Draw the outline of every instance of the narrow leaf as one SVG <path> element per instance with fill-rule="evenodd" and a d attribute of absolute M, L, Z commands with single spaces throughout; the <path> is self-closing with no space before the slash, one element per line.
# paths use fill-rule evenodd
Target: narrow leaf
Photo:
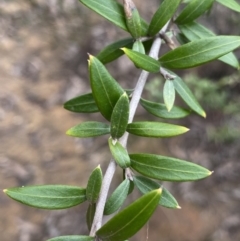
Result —
<path fill-rule="evenodd" d="M 212 5 L 215 0 L 200 0 L 202 1 L 196 0 L 192 0 L 184 9 L 180 14 L 175 21 L 178 24 L 183 24 L 191 22 L 198 18 L 200 16 L 208 10 Z"/>
<path fill-rule="evenodd" d="M 88 228 L 89 232 L 91 229 L 92 225 L 96 209 L 96 204 L 94 203 L 90 203 L 88 207 L 86 217 L 86 221 Z"/>
<path fill-rule="evenodd" d="M 92 113 L 97 112 L 99 111 L 94 99 L 92 93 L 87 93 L 89 94 L 82 95 L 74 98 L 64 103 L 64 108 L 68 110 L 73 112 L 84 113 Z"/>
<path fill-rule="evenodd" d="M 194 22 L 191 23 L 183 25 L 179 25 L 179 28 L 186 38 L 191 41 L 202 39 L 214 36 L 216 35 L 208 29 L 206 28 L 202 25 L 198 23 Z M 219 58 L 221 61 L 235 68 L 239 68 L 239 63 L 235 55 L 231 52 Z"/>
<path fill-rule="evenodd" d="M 155 189 L 156 189 L 160 188 L 160 184 L 146 177 L 142 176 L 134 176 L 134 183 L 142 194 L 145 194 Z M 174 209 L 178 208 L 179 209 L 180 207 L 177 202 L 176 200 L 167 189 L 163 188 L 162 189 L 162 194 L 159 203 L 159 205 L 169 208 L 173 208 Z"/>
<path fill-rule="evenodd" d="M 119 143 L 121 142 L 115 141 L 117 142 L 113 143 L 114 142 L 112 138 L 109 138 L 108 143 L 109 143 L 109 147 L 112 155 L 114 159 L 119 166 L 124 169 L 130 166 L 130 159 L 127 150 Z"/>
<path fill-rule="evenodd" d="M 137 39 L 140 37 L 141 37 L 142 30 L 141 27 L 141 19 L 137 9 L 133 1 L 131 0 L 123 0 L 123 3 L 126 20 L 126 24 L 130 34 L 131 34 L 133 38 Z"/>
<path fill-rule="evenodd" d="M 121 137 L 125 132 L 128 124 L 129 112 L 129 101 L 128 96 L 125 92 L 119 99 L 114 107 L 111 118 L 111 135 L 113 139 L 117 139 Z"/>
<path fill-rule="evenodd" d="M 94 241 L 95 239 L 95 237 L 86 236 L 73 235 L 69 236 L 61 236 L 46 240 L 49 241 Z"/>
<path fill-rule="evenodd" d="M 102 135 L 109 134 L 110 132 L 110 127 L 108 124 L 100 122 L 90 121 L 88 122 L 84 122 L 69 129 L 66 133 L 66 134 L 70 136 L 83 138 L 90 137 L 100 136 Z"/>
<path fill-rule="evenodd" d="M 137 231 L 141 229 L 145 223 L 149 220 L 156 208 L 159 202 L 161 195 L 162 189 L 158 189 L 144 195 L 140 198 L 124 209 L 116 215 L 111 219 L 97 231 L 97 235 L 101 240 L 106 241 L 122 241 L 134 235 Z"/>
<path fill-rule="evenodd" d="M 86 199 L 86 190 L 82 188 L 73 186 L 59 185 L 43 185 L 41 186 L 33 186 L 21 187 L 5 189 L 4 192 L 11 198 L 26 205 L 43 209 L 48 209 L 52 210 L 57 209 L 63 209 L 75 206 L 85 201 Z"/>
<path fill-rule="evenodd" d="M 172 80 L 166 80 L 164 85 L 163 92 L 163 96 L 164 102 L 167 108 L 167 109 L 169 113 L 173 107 L 175 99 L 175 90 L 174 85 Z"/>
<path fill-rule="evenodd" d="M 116 103 L 120 97 L 124 92 L 124 91 L 121 87 L 113 78 L 109 73 L 103 64 L 96 58 L 92 56 L 90 56 L 89 64 L 90 78 L 93 95 L 99 110 L 104 117 L 108 120 L 110 120 L 113 109 Z"/>
<path fill-rule="evenodd" d="M 201 116 L 205 118 L 206 117 L 206 113 L 205 112 L 200 105 L 191 91 L 181 78 L 177 76 L 173 81 L 175 89 L 187 105 L 195 112 Z"/>
<path fill-rule="evenodd" d="M 182 0 L 164 0 L 154 15 L 151 21 L 149 26 L 148 33 L 151 36 L 153 36 L 159 32 L 167 22 L 171 19 L 178 7 L 181 1 Z"/>
<path fill-rule="evenodd" d="M 188 110 L 175 106 L 174 105 L 170 112 L 168 112 L 165 105 L 163 104 L 158 103 L 154 102 L 151 102 L 142 98 L 141 97 L 140 103 L 141 105 L 146 111 L 155 116 L 158 117 L 165 119 L 174 119 L 183 118 L 189 115 L 191 113 Z"/>
<path fill-rule="evenodd" d="M 181 46 L 167 53 L 160 58 L 160 63 L 165 67 L 175 69 L 181 69 L 194 67 L 208 62 L 218 58 L 232 51 L 240 46 L 240 36 L 218 36 L 216 37 L 211 37 L 194 41 Z"/>
<path fill-rule="evenodd" d="M 134 40 L 131 38 L 125 38 L 127 39 L 122 39 L 111 44 L 102 49 L 96 57 L 104 64 L 106 64 L 113 61 L 123 55 L 123 52 L 119 49 L 123 47 L 131 48 Z"/>
<path fill-rule="evenodd" d="M 233 10 L 237 12 L 240 12 L 240 4 L 238 3 L 234 0 L 215 0 L 218 2 L 228 8 Z"/>
<path fill-rule="evenodd" d="M 141 53 L 125 48 L 121 48 L 128 57 L 136 66 L 145 70 L 149 72 L 154 72 L 152 73 L 159 72 L 160 68 L 160 62 L 151 57 Z"/>
<path fill-rule="evenodd" d="M 86 190 L 86 196 L 87 200 L 91 203 L 95 203 L 97 200 L 99 196 L 100 191 L 102 183 L 102 172 L 100 166 L 99 166 L 94 169 L 89 178 Z"/>
<path fill-rule="evenodd" d="M 104 211 L 104 215 L 109 215 L 119 210 L 120 208 L 123 204 L 127 197 L 130 186 L 130 180 L 126 179 L 115 189 L 115 190 L 112 194 L 108 199 L 105 205 Z"/>
<path fill-rule="evenodd" d="M 150 137 L 160 137 L 164 138 L 167 137 L 171 137 L 179 135 L 185 133 L 189 130 L 185 127 L 171 124 L 166 123 L 154 122 L 134 122 L 129 124 L 128 123 L 127 131 L 132 134 L 139 136 Z"/>
<path fill-rule="evenodd" d="M 80 2 L 97 13 L 117 26 L 121 28 L 126 31 L 128 31 L 128 30 L 125 19 L 125 15 L 124 11 L 123 6 L 116 1 L 112 0 L 80 0 Z M 145 36 L 147 31 L 148 25 L 143 19 L 141 19 L 142 35 L 143 36 Z"/>
<path fill-rule="evenodd" d="M 191 181 L 198 180 L 207 177 L 213 173 L 205 168 L 190 162 L 174 158 L 163 156 L 151 154 L 140 153 L 138 154 L 130 154 L 131 162 L 131 167 L 135 170 L 143 175 L 151 178 L 160 180 L 165 181 L 178 181 L 176 182 Z"/>

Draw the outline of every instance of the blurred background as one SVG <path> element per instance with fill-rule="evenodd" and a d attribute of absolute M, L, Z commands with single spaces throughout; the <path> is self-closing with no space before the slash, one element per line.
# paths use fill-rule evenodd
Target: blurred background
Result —
<path fill-rule="evenodd" d="M 61 184 L 86 186 L 87 179 L 93 169 L 100 163 L 104 172 L 110 157 L 107 144 L 107 136 L 93 139 L 75 139 L 64 134 L 67 129 L 85 120 L 103 120 L 99 114 L 84 115 L 68 112 L 62 108 L 63 103 L 71 98 L 90 91 L 87 69 L 87 52 L 95 55 L 106 45 L 127 35 L 127 34 L 89 10 L 75 0 L 17 0 L 0 0 L 0 190 L 9 187 L 43 184 Z M 129 139 L 129 152 L 150 152 L 189 160 L 215 171 L 213 175 L 204 180 L 192 183 L 163 183 L 178 200 L 181 210 L 170 210 L 159 207 L 150 222 L 131 240 L 146 241 L 240 241 L 240 140 L 240 72 L 218 61 L 206 65 L 179 73 L 194 92 L 207 113 L 206 119 L 193 115 L 183 120 L 171 122 L 187 126 L 192 130 L 185 135 L 170 139 L 148 139 L 137 137 Z M 87 203 L 67 210 L 55 211 L 40 210 L 22 205 L 8 198 L 1 191 L 0 196 L 0 232 L 2 241 L 43 241 L 54 236 L 72 234 L 88 234 L 85 222 Z M 200 20 L 218 34 L 240 35 L 240 14 L 231 11 L 215 3 L 210 15 Z M 124 56 L 113 63 L 107 65 L 108 69 L 124 88 L 133 88 L 140 73 Z M 159 76 L 151 75 L 147 84 L 144 97 L 162 102 L 162 90 L 163 82 Z M 159 4 L 157 0 L 146 1 L 134 0 L 143 18 L 149 20 Z M 148 114 L 140 106 L 135 119 L 158 120 Z M 121 181 L 121 173 L 118 169 L 112 189 Z M 135 191 L 129 198 L 132 202 L 140 195 Z M 180 99 L 176 99 L 179 105 L 183 105 Z M 240 50 L 236 54 L 240 60 Z"/>

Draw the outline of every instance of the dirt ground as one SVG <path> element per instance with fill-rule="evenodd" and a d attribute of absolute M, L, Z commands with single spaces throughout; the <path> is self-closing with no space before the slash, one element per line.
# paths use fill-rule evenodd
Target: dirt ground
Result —
<path fill-rule="evenodd" d="M 84 120 L 101 119 L 98 114 L 84 115 L 68 112 L 61 107 L 65 101 L 89 90 L 87 67 L 87 53 L 96 54 L 104 46 L 113 40 L 126 35 L 123 31 L 117 30 L 114 26 L 92 13 L 76 1 L 34 0 L 28 1 L 0 0 L 0 189 L 18 186 L 46 184 L 60 184 L 86 186 L 87 178 L 99 163 L 104 171 L 110 157 L 106 142 L 107 137 L 92 139 L 75 139 L 65 135 L 66 130 Z M 165 185 L 177 198 L 182 210 L 170 210 L 159 208 L 147 226 L 142 229 L 139 235 L 131 240 L 172 241 L 240 241 L 240 189 L 239 185 L 240 175 L 240 166 L 239 161 L 240 141 L 228 144 L 209 142 L 206 125 L 218 125 L 225 118 L 222 114 L 210 113 L 206 120 L 194 116 L 180 122 L 192 130 L 184 136 L 166 140 L 150 140 L 146 143 L 144 138 L 130 138 L 129 144 L 131 151 L 143 151 L 173 156 L 194 161 L 214 171 L 214 175 L 208 179 L 194 183 L 166 183 Z M 53 236 L 72 234 L 88 234 L 85 222 L 86 204 L 66 210 L 56 211 L 37 210 L 18 203 L 0 193 L 0 232 L 2 241 L 44 241 Z M 108 66 L 111 73 L 125 88 L 132 88 L 139 74 L 125 57 Z M 157 1 L 147 2 L 138 0 L 138 4 L 146 20 L 155 8 Z M 144 117 L 144 112 L 141 108 L 138 113 L 138 118 L 153 118 L 147 115 Z M 215 23 L 221 27 L 220 32 L 224 30 L 225 23 L 222 19 Z M 239 81 L 236 86 L 233 99 L 239 89 Z M 220 67 L 212 64 L 212 70 L 216 71 Z M 235 73 L 233 69 L 226 69 L 226 73 Z M 117 183 L 120 179 L 121 173 L 117 172 Z M 136 199 L 137 191 L 129 199 Z M 224 69 L 220 64 L 221 72 L 224 76 Z M 194 69 L 195 73 L 202 72 Z M 223 10 L 218 8 L 219 14 Z"/>

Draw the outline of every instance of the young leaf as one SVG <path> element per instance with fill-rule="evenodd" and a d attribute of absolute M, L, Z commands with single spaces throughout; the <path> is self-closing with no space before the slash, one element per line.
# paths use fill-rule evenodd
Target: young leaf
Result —
<path fill-rule="evenodd" d="M 80 2 L 97 13 L 117 26 L 128 32 L 128 30 L 125 19 L 125 15 L 124 11 L 123 6 L 116 1 L 112 0 L 80 0 Z M 142 19 L 141 18 L 142 36 L 145 36 L 147 32 L 148 24 Z"/>
<path fill-rule="evenodd" d="M 187 24 L 178 26 L 181 31 L 188 40 L 192 41 L 209 37 L 215 36 L 215 34 L 208 29 L 204 27 L 204 26 L 200 24 L 195 22 L 192 22 Z M 239 63 L 235 55 L 231 52 L 219 58 L 221 61 L 235 68 L 239 68 Z"/>
<path fill-rule="evenodd" d="M 174 105 L 170 112 L 168 112 L 165 105 L 163 104 L 158 103 L 154 102 L 151 102 L 142 98 L 141 97 L 140 103 L 141 105 L 146 111 L 155 116 L 158 117 L 165 119 L 174 119 L 183 118 L 189 115 L 191 113 L 188 110 L 175 106 Z"/>
<path fill-rule="evenodd" d="M 113 78 L 109 73 L 103 64 L 96 58 L 90 55 L 89 66 L 90 78 L 93 95 L 99 110 L 104 117 L 108 120 L 110 120 L 113 109 L 116 103 L 120 97 L 124 92 L 124 91 L 121 87 Z"/>
<path fill-rule="evenodd" d="M 69 236 L 61 236 L 46 240 L 49 241 L 94 241 L 95 239 L 95 237 L 86 236 L 73 235 Z"/>
<path fill-rule="evenodd" d="M 145 54 L 145 49 L 143 44 L 140 40 L 136 40 L 133 45 L 132 50 L 140 53 Z"/>
<path fill-rule="evenodd" d="M 148 30 L 148 34 L 151 36 L 153 36 L 158 33 L 169 20 L 170 20 L 177 9 L 181 1 L 182 0 L 164 0 L 154 15 L 150 23 Z"/>
<path fill-rule="evenodd" d="M 212 174 L 213 173 L 205 168 L 190 162 L 174 158 L 163 156 L 151 154 L 140 153 L 138 154 L 130 154 L 131 163 L 131 167 L 135 170 L 143 175 L 151 178 L 160 180 L 165 181 L 175 181 L 179 182 L 188 181 L 192 181 L 202 179 Z"/>
<path fill-rule="evenodd" d="M 175 90 L 174 85 L 172 80 L 166 80 L 164 85 L 163 92 L 163 96 L 164 102 L 167 108 L 168 112 L 170 112 L 174 104 L 175 98 Z"/>
<path fill-rule="evenodd" d="M 86 199 L 86 189 L 78 187 L 73 186 L 59 185 L 41 185 L 39 186 L 33 186 L 21 187 L 5 189 L 4 192 L 11 198 L 26 205 L 43 209 L 48 209 L 52 210 L 57 209 L 63 209 L 75 206 L 85 201 Z"/>
<path fill-rule="evenodd" d="M 96 234 L 101 240 L 106 241 L 122 241 L 134 235 L 137 231 L 141 229 L 143 225 L 147 222 L 152 215 L 156 208 L 159 202 L 161 195 L 162 189 L 158 189 L 144 195 L 140 198 L 127 207 L 117 214 L 98 230 Z"/>
<path fill-rule="evenodd" d="M 89 178 L 86 190 L 86 196 L 87 200 L 91 203 L 95 203 L 97 201 L 100 191 L 102 183 L 102 172 L 100 166 L 99 166 L 94 169 Z"/>
<path fill-rule="evenodd" d="M 196 0 L 192 0 L 184 9 L 180 14 L 175 21 L 178 24 L 183 24 L 191 22 L 196 19 L 208 10 L 212 5 L 215 0 L 200 0 L 202 1 Z"/>
<path fill-rule="evenodd" d="M 113 61 L 123 55 L 123 52 L 119 49 L 123 47 L 131 48 L 134 40 L 131 38 L 127 38 L 115 42 L 109 45 L 102 49 L 96 57 L 104 64 L 106 64 Z"/>
<path fill-rule="evenodd" d="M 109 138 L 108 143 L 109 143 L 109 147 L 112 155 L 114 159 L 119 166 L 124 169 L 130 166 L 130 159 L 127 151 L 118 141 L 115 143 L 113 143 L 113 139 L 111 138 Z"/>
<path fill-rule="evenodd" d="M 168 52 L 159 59 L 161 64 L 166 68 L 179 69 L 189 68 L 204 64 L 220 57 L 232 51 L 240 46 L 240 36 L 217 36 L 215 37 L 211 37 L 198 40 L 188 43 Z"/>
<path fill-rule="evenodd" d="M 96 204 L 94 203 L 90 203 L 88 207 L 86 217 L 86 221 L 88 228 L 89 232 L 91 229 L 95 213 L 96 208 Z"/>
<path fill-rule="evenodd" d="M 237 12 L 240 12 L 240 4 L 238 3 L 234 0 L 215 0 L 218 2 L 228 8 L 233 10 Z"/>
<path fill-rule="evenodd" d="M 154 72 L 152 73 L 159 72 L 160 68 L 160 62 L 151 57 L 141 53 L 125 48 L 121 48 L 128 57 L 136 66 L 145 70 L 149 72 Z"/>
<path fill-rule="evenodd" d="M 97 112 L 99 111 L 94 99 L 92 93 L 87 93 L 89 94 L 82 95 L 74 98 L 64 103 L 64 108 L 68 110 L 73 112 L 84 113 L 92 113 Z"/>
<path fill-rule="evenodd" d="M 155 189 L 156 189 L 160 188 L 160 184 L 146 177 L 142 176 L 134 176 L 134 183 L 142 194 L 145 194 Z M 159 205 L 169 208 L 173 208 L 174 209 L 178 208 L 179 209 L 180 207 L 177 202 L 176 200 L 167 189 L 163 188 L 162 189 L 162 194 L 159 203 Z"/>
<path fill-rule="evenodd" d="M 181 78 L 177 76 L 173 81 L 175 89 L 187 105 L 195 112 L 201 116 L 205 118 L 206 117 L 206 113 L 205 112 L 200 105 L 191 91 Z"/>
<path fill-rule="evenodd" d="M 131 0 L 123 0 L 123 3 L 126 20 L 126 24 L 130 34 L 131 34 L 133 38 L 137 39 L 140 37 L 141 37 L 142 30 L 141 27 L 141 19 L 137 9 L 133 1 Z"/>
<path fill-rule="evenodd" d="M 161 137 L 163 138 L 176 136 L 188 132 L 186 131 L 190 130 L 185 127 L 171 124 L 158 122 L 134 122 L 129 124 L 128 123 L 127 131 L 132 134 L 139 136 L 150 137 L 157 137 L 157 138 Z"/>
<path fill-rule="evenodd" d="M 130 186 L 130 180 L 126 179 L 125 179 L 115 190 L 112 194 L 108 199 L 105 205 L 104 211 L 104 215 L 109 215 L 117 211 L 123 204 L 127 197 Z"/>
<path fill-rule="evenodd" d="M 119 99 L 114 107 L 111 118 L 111 135 L 113 139 L 117 139 L 121 137 L 125 132 L 128 124 L 129 112 L 129 101 L 128 96 L 125 92 Z"/>
<path fill-rule="evenodd" d="M 84 122 L 69 129 L 66 133 L 66 134 L 70 136 L 83 138 L 90 137 L 100 136 L 102 135 L 109 134 L 110 132 L 110 127 L 108 124 L 100 122 L 90 121 L 88 122 Z"/>

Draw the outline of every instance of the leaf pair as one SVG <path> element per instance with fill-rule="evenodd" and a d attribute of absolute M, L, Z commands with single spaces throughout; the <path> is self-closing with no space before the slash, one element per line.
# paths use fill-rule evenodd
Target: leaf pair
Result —
<path fill-rule="evenodd" d="M 134 183 L 142 194 L 145 194 L 153 190 L 160 188 L 160 185 L 156 182 L 146 177 L 142 176 L 134 176 Z M 171 194 L 168 190 L 163 187 L 162 188 L 162 194 L 159 203 L 159 205 L 169 208 L 174 208 L 172 209 L 180 208 L 176 200 Z"/>
<path fill-rule="evenodd" d="M 148 221 L 157 207 L 161 196 L 162 190 L 158 189 L 148 193 L 144 195 L 140 198 L 118 213 L 97 231 L 96 234 L 101 240 L 106 241 L 122 241 L 134 235 L 137 231 L 141 229 L 144 224 Z"/>
<path fill-rule="evenodd" d="M 116 1 L 112 0 L 80 0 L 80 2 L 84 4 L 84 5 L 97 13 L 117 26 L 126 31 L 129 31 L 126 23 L 126 19 L 124 11 L 123 6 Z M 142 19 L 141 20 L 141 35 L 145 37 L 147 30 L 148 26 L 146 22 Z"/>
<path fill-rule="evenodd" d="M 181 25 L 179 25 L 179 28 L 184 35 L 188 40 L 193 41 L 206 38 L 215 36 L 215 34 L 213 32 L 206 28 L 202 25 L 195 22 L 192 22 L 187 24 Z M 230 65 L 235 68 L 239 68 L 239 64 L 237 59 L 233 53 L 231 52 L 219 58 L 219 60 L 223 61 L 225 63 Z"/>
<path fill-rule="evenodd" d="M 162 66 L 171 69 L 183 69 L 198 66 L 219 58 L 227 54 L 240 46 L 240 36 L 213 36 L 202 39 L 195 40 L 189 43 L 183 45 L 175 49 L 170 51 L 164 55 L 160 57 L 159 61 L 156 60 L 146 55 L 126 48 L 122 48 L 126 55 L 133 61 L 135 65 L 149 72 L 153 72 L 154 73 L 159 72 L 160 66 Z"/>

